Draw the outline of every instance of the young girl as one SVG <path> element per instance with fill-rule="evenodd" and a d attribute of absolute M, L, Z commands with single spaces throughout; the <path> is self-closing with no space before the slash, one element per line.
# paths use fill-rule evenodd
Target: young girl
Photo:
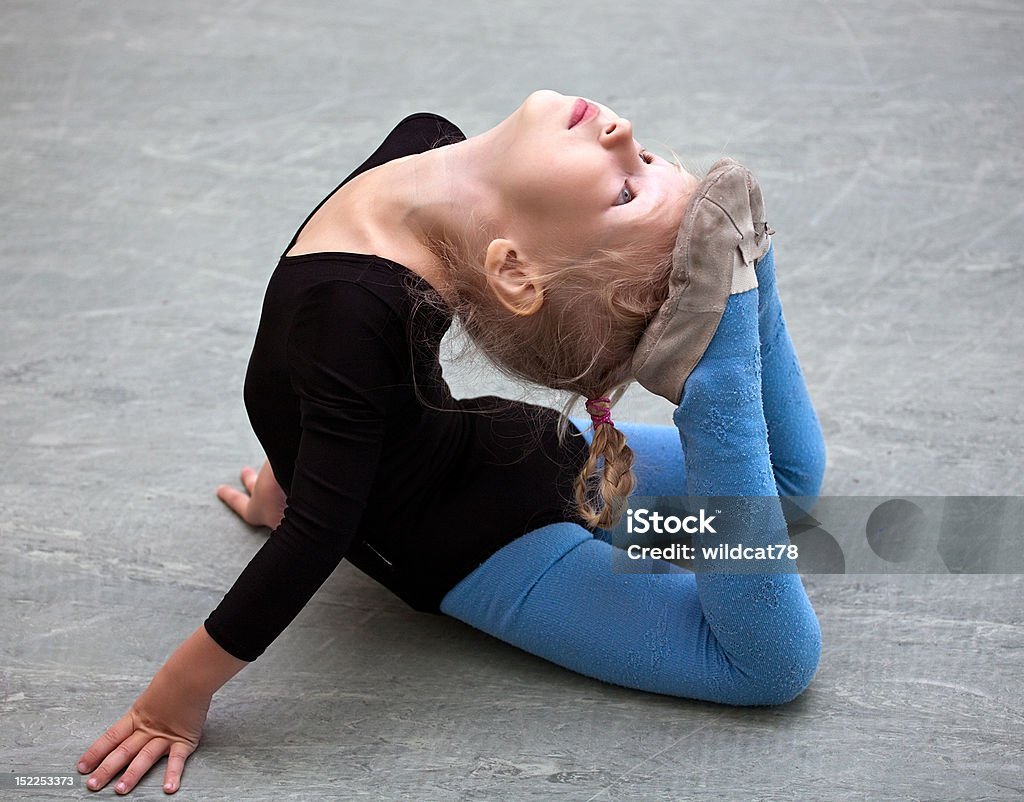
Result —
<path fill-rule="evenodd" d="M 702 181 L 638 146 L 629 122 L 600 104 L 541 90 L 492 130 L 469 139 L 440 116 L 419 113 L 400 122 L 374 154 L 311 213 L 286 250 L 269 284 L 245 384 L 246 410 L 268 457 L 261 471 L 242 470 L 245 492 L 222 486 L 217 494 L 247 522 L 274 530 L 214 612 L 172 655 L 128 712 L 86 751 L 77 767 L 100 789 L 127 766 L 114 789 L 125 794 L 166 754 L 165 792 L 177 791 L 186 759 L 196 749 L 213 694 L 278 636 L 344 557 L 419 610 L 444 613 L 580 673 L 641 690 L 740 705 L 783 703 L 803 691 L 815 673 L 820 647 L 818 624 L 791 561 L 766 571 L 734 573 L 704 561 L 694 573 L 663 563 L 614 572 L 609 534 L 629 494 L 758 498 L 756 525 L 742 534 L 746 545 L 788 544 L 778 494 L 814 497 L 825 465 L 821 435 L 781 313 L 759 190 L 747 171 L 724 159 Z M 500 369 L 584 399 L 591 420 L 569 422 L 551 409 L 489 397 L 454 400 L 441 374 L 438 346 L 454 315 Z M 613 423 L 610 408 L 633 378 L 677 404 L 673 427 Z"/>

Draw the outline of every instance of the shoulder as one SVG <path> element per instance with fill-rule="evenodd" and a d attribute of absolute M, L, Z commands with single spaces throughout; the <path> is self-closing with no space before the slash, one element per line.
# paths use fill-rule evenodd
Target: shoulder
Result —
<path fill-rule="evenodd" d="M 429 112 L 419 112 L 408 116 L 395 125 L 378 147 L 343 183 L 347 182 L 360 173 L 389 161 L 416 154 L 461 141 L 466 138 L 462 131 L 450 121 L 439 115 Z"/>
<path fill-rule="evenodd" d="M 343 278 L 322 281 L 306 289 L 298 299 L 287 342 L 288 361 L 293 387 L 301 396 L 334 404 L 359 399 L 379 407 L 392 389 L 401 384 L 409 364 L 409 342 L 405 302 L 386 280 L 366 281 Z"/>
<path fill-rule="evenodd" d="M 453 123 L 440 115 L 430 112 L 419 112 L 407 116 L 396 125 L 389 136 L 395 136 L 407 139 L 416 148 L 414 152 L 420 152 L 464 140 L 466 135 Z"/>
<path fill-rule="evenodd" d="M 348 338 L 349 343 L 376 340 L 383 346 L 390 340 L 389 333 L 402 335 L 410 297 L 402 288 L 397 277 L 391 277 L 384 270 L 352 269 L 353 275 L 322 280 L 304 289 L 298 296 L 289 339 L 290 345 L 300 344 L 317 345 L 319 350 L 333 343 L 340 348 L 344 343 L 337 338 Z"/>

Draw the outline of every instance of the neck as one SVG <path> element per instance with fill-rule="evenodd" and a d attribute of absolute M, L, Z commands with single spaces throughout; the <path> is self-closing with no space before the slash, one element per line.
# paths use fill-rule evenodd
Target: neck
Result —
<path fill-rule="evenodd" d="M 492 154 L 501 152 L 492 147 L 490 131 L 472 138 L 387 163 L 368 173 L 365 214 L 368 227 L 380 233 L 403 258 L 403 263 L 427 280 L 443 297 L 447 297 L 447 273 L 431 245 L 439 242 L 452 243 L 464 254 L 483 253 L 490 239 L 490 222 L 498 218 L 489 178 L 499 166 Z"/>

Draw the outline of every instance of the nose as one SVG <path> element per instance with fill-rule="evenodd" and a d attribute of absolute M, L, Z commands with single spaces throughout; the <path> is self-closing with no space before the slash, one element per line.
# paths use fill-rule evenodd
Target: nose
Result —
<path fill-rule="evenodd" d="M 601 141 L 604 146 L 608 148 L 613 148 L 619 146 L 624 142 L 633 143 L 633 133 L 632 124 L 628 119 L 622 118 L 618 118 L 605 124 L 601 134 Z"/>

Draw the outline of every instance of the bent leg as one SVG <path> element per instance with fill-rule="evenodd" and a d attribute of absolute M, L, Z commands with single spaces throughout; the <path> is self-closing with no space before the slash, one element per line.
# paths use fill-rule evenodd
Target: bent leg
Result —
<path fill-rule="evenodd" d="M 820 629 L 792 559 L 736 564 L 702 557 L 701 546 L 741 542 L 749 548 L 784 549 L 790 545 L 769 452 L 768 435 L 761 391 L 761 353 L 756 323 L 758 289 L 730 296 L 720 324 L 704 356 L 688 378 L 681 403 L 672 417 L 679 429 L 685 455 L 688 494 L 693 497 L 718 498 L 728 505 L 714 535 L 696 535 L 695 581 L 705 615 L 717 641 L 735 667 L 749 675 L 770 674 L 796 695 L 814 675 L 820 650 Z"/>
<path fill-rule="evenodd" d="M 816 498 L 821 488 L 825 467 L 825 447 L 820 425 L 809 395 L 804 376 L 783 316 L 781 301 L 777 291 L 774 258 L 774 246 L 770 245 L 766 254 L 756 263 L 755 270 L 758 282 L 758 323 L 762 377 L 762 399 L 772 463 L 779 496 Z"/>
<path fill-rule="evenodd" d="M 579 673 L 608 682 L 650 692 L 736 704 L 759 704 L 764 698 L 763 690 L 732 666 L 711 632 L 703 613 L 694 575 L 666 562 L 661 565 L 667 574 L 612 574 L 612 547 L 575 523 L 558 523 L 533 531 L 502 549 L 451 591 L 442 602 L 441 611 L 502 640 Z"/>
<path fill-rule="evenodd" d="M 583 675 L 642 691 L 737 705 L 777 704 L 790 700 L 806 687 L 815 671 L 819 654 L 816 620 L 801 590 L 766 595 L 759 587 L 736 587 L 733 594 L 716 587 L 699 589 L 697 576 L 667 562 L 637 566 L 652 573 L 612 573 L 613 547 L 576 524 L 560 522 L 526 534 L 494 555 L 446 595 L 441 606 L 442 612 L 517 647 Z M 784 661 L 763 659 L 765 642 L 779 641 L 789 649 Z"/>
<path fill-rule="evenodd" d="M 699 557 L 696 575 L 666 563 L 631 564 L 650 573 L 612 573 L 613 547 L 576 525 L 563 522 L 530 533 L 503 548 L 456 586 L 443 600 L 442 611 L 517 646 L 580 673 L 614 683 L 648 691 L 733 704 L 774 704 L 790 700 L 803 690 L 814 675 L 820 653 L 819 626 L 792 561 L 776 563 L 767 573 L 735 573 Z M 749 547 L 787 546 L 788 540 L 768 453 L 767 432 L 761 405 L 760 364 L 756 324 L 757 292 L 731 296 L 721 325 L 703 359 L 691 375 L 682 402 L 674 417 L 684 447 L 688 494 L 695 496 L 749 496 L 751 516 L 734 532 Z"/>

